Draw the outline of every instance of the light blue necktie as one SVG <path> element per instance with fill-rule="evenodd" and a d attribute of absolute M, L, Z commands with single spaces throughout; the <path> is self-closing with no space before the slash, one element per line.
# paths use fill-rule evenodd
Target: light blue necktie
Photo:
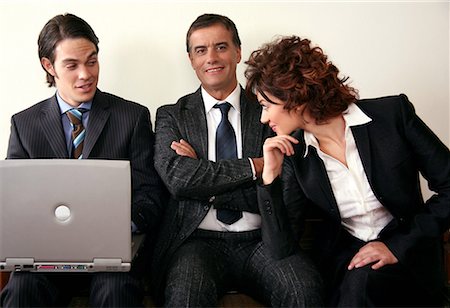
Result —
<path fill-rule="evenodd" d="M 236 138 L 234 130 L 228 118 L 228 113 L 230 109 L 231 104 L 227 102 L 215 105 L 214 108 L 219 108 L 222 115 L 222 119 L 217 128 L 216 135 L 216 161 L 227 159 L 237 159 L 237 153 Z M 230 225 L 239 220 L 242 216 L 242 212 L 234 210 L 226 209 L 217 209 L 217 219 L 225 223 Z"/>
<path fill-rule="evenodd" d="M 84 142 L 85 134 L 85 129 L 82 123 L 82 116 L 85 109 L 78 109 L 74 108 L 67 111 L 66 114 L 68 116 L 72 129 L 72 158 L 77 159 L 82 159 L 82 154 Z"/>

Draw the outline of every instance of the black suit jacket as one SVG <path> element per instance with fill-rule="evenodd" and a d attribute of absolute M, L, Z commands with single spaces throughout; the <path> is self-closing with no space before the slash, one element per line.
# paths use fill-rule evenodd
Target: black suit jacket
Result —
<path fill-rule="evenodd" d="M 157 245 L 154 261 L 154 272 L 153 277 L 156 283 L 156 291 L 159 293 L 171 257 L 176 250 L 192 233 L 199 225 L 213 204 L 217 208 L 229 208 L 248 211 L 258 213 L 255 183 L 248 157 L 261 157 L 262 144 L 269 132 L 268 128 L 260 123 L 261 108 L 257 102 L 249 100 L 241 88 L 241 111 L 243 158 L 238 160 L 226 160 L 217 162 L 209 161 L 207 150 L 208 146 L 207 125 L 204 105 L 200 88 L 196 92 L 180 98 L 176 104 L 163 106 L 158 109 L 156 123 L 155 164 L 157 170 L 171 194 Z M 171 143 L 184 138 L 195 150 L 199 159 L 193 159 L 177 155 L 170 147 Z"/>
<path fill-rule="evenodd" d="M 439 292 L 442 285 L 442 260 L 440 252 L 441 236 L 450 226 L 450 154 L 448 149 L 417 116 L 412 105 L 404 95 L 357 101 L 357 106 L 373 120 L 369 123 L 351 128 L 370 185 L 377 199 L 390 211 L 394 219 L 380 234 L 380 238 L 394 254 L 402 265 L 407 266 L 419 281 L 433 293 Z M 319 264 L 326 264 L 338 249 L 337 244 L 343 231 L 339 212 L 324 165 L 313 147 L 309 147 L 307 156 L 303 158 L 305 151 L 303 131 L 299 131 L 294 134 L 300 142 L 295 148 L 295 156 L 285 159 L 282 175 L 282 180 L 278 179 L 268 186 L 258 188 L 259 200 L 263 221 L 263 238 L 275 256 L 281 258 L 294 252 L 298 246 L 298 240 L 301 235 L 303 218 L 307 215 L 307 210 L 316 208 L 324 220 L 319 231 L 315 242 L 319 257 Z M 419 181 L 419 172 L 428 182 L 429 188 L 436 193 L 424 203 L 421 193 Z"/>
<path fill-rule="evenodd" d="M 155 233 L 159 222 L 162 208 L 160 199 L 162 184 L 153 164 L 154 145 L 154 135 L 152 131 L 149 112 L 147 108 L 134 102 L 130 102 L 116 96 L 97 90 L 93 100 L 87 127 L 83 150 L 83 159 L 106 159 L 129 160 L 131 165 L 132 185 L 132 219 L 140 231 L 145 232 L 151 230 L 150 234 Z M 11 123 L 11 132 L 7 154 L 7 159 L 46 159 L 57 158 L 62 159 L 69 158 L 61 118 L 59 106 L 56 95 L 12 116 Z"/>

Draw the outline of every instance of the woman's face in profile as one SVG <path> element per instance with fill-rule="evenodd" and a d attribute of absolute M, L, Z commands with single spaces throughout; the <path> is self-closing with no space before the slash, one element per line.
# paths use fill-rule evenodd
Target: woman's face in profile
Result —
<path fill-rule="evenodd" d="M 285 103 L 279 99 L 268 93 L 263 91 L 264 95 L 258 92 L 257 95 L 257 99 L 259 103 L 262 107 L 262 111 L 260 121 L 264 124 L 269 125 L 274 132 L 278 135 L 287 135 L 300 128 L 301 122 L 300 113 L 297 111 L 301 109 L 290 110 L 284 109 Z M 269 100 L 265 99 L 266 96 Z M 304 107 L 298 107 L 302 109 Z"/>

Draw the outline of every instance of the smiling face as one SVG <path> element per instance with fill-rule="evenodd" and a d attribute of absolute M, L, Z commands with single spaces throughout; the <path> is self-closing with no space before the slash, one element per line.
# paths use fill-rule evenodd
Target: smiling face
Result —
<path fill-rule="evenodd" d="M 292 110 L 284 109 L 285 103 L 279 99 L 268 93 L 264 91 L 264 95 L 271 101 L 269 101 L 262 95 L 258 91 L 257 95 L 257 99 L 262 107 L 262 111 L 260 121 L 264 124 L 268 124 L 274 132 L 278 135 L 289 135 L 294 131 L 302 127 L 302 112 L 305 106 L 300 106 Z"/>
<path fill-rule="evenodd" d="M 204 89 L 211 95 L 220 101 L 224 99 L 237 87 L 236 69 L 237 65 L 241 60 L 241 49 L 233 43 L 232 34 L 222 24 L 213 24 L 213 25 L 195 30 L 191 35 L 189 39 L 189 43 L 190 49 L 189 56 L 192 66 L 201 82 Z"/>
<path fill-rule="evenodd" d="M 58 92 L 62 99 L 70 105 L 76 107 L 82 103 L 92 100 L 96 91 L 98 81 L 99 71 L 98 55 L 95 45 L 85 38 L 76 38 L 74 39 L 64 39 L 55 47 L 55 60 L 53 65 L 48 58 L 42 58 L 41 63 L 48 73 L 54 76 L 56 85 Z"/>

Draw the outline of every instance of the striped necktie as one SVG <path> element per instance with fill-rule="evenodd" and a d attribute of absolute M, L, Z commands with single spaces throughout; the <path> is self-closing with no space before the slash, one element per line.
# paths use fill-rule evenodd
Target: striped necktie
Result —
<path fill-rule="evenodd" d="M 82 154 L 84 142 L 85 134 L 85 129 L 82 123 L 82 116 L 85 109 L 79 108 L 81 109 L 74 108 L 67 111 L 66 114 L 70 122 L 72 129 L 72 154 L 71 158 L 78 159 L 82 159 Z"/>
<path fill-rule="evenodd" d="M 216 161 L 224 159 L 237 159 L 237 151 L 236 138 L 234 130 L 228 118 L 228 113 L 231 107 L 231 104 L 227 102 L 215 105 L 214 108 L 219 108 L 221 112 L 222 116 L 221 121 L 217 127 L 216 136 Z M 226 224 L 230 225 L 239 220 L 242 216 L 242 212 L 234 210 L 226 209 L 217 209 L 217 219 L 222 222 Z"/>

